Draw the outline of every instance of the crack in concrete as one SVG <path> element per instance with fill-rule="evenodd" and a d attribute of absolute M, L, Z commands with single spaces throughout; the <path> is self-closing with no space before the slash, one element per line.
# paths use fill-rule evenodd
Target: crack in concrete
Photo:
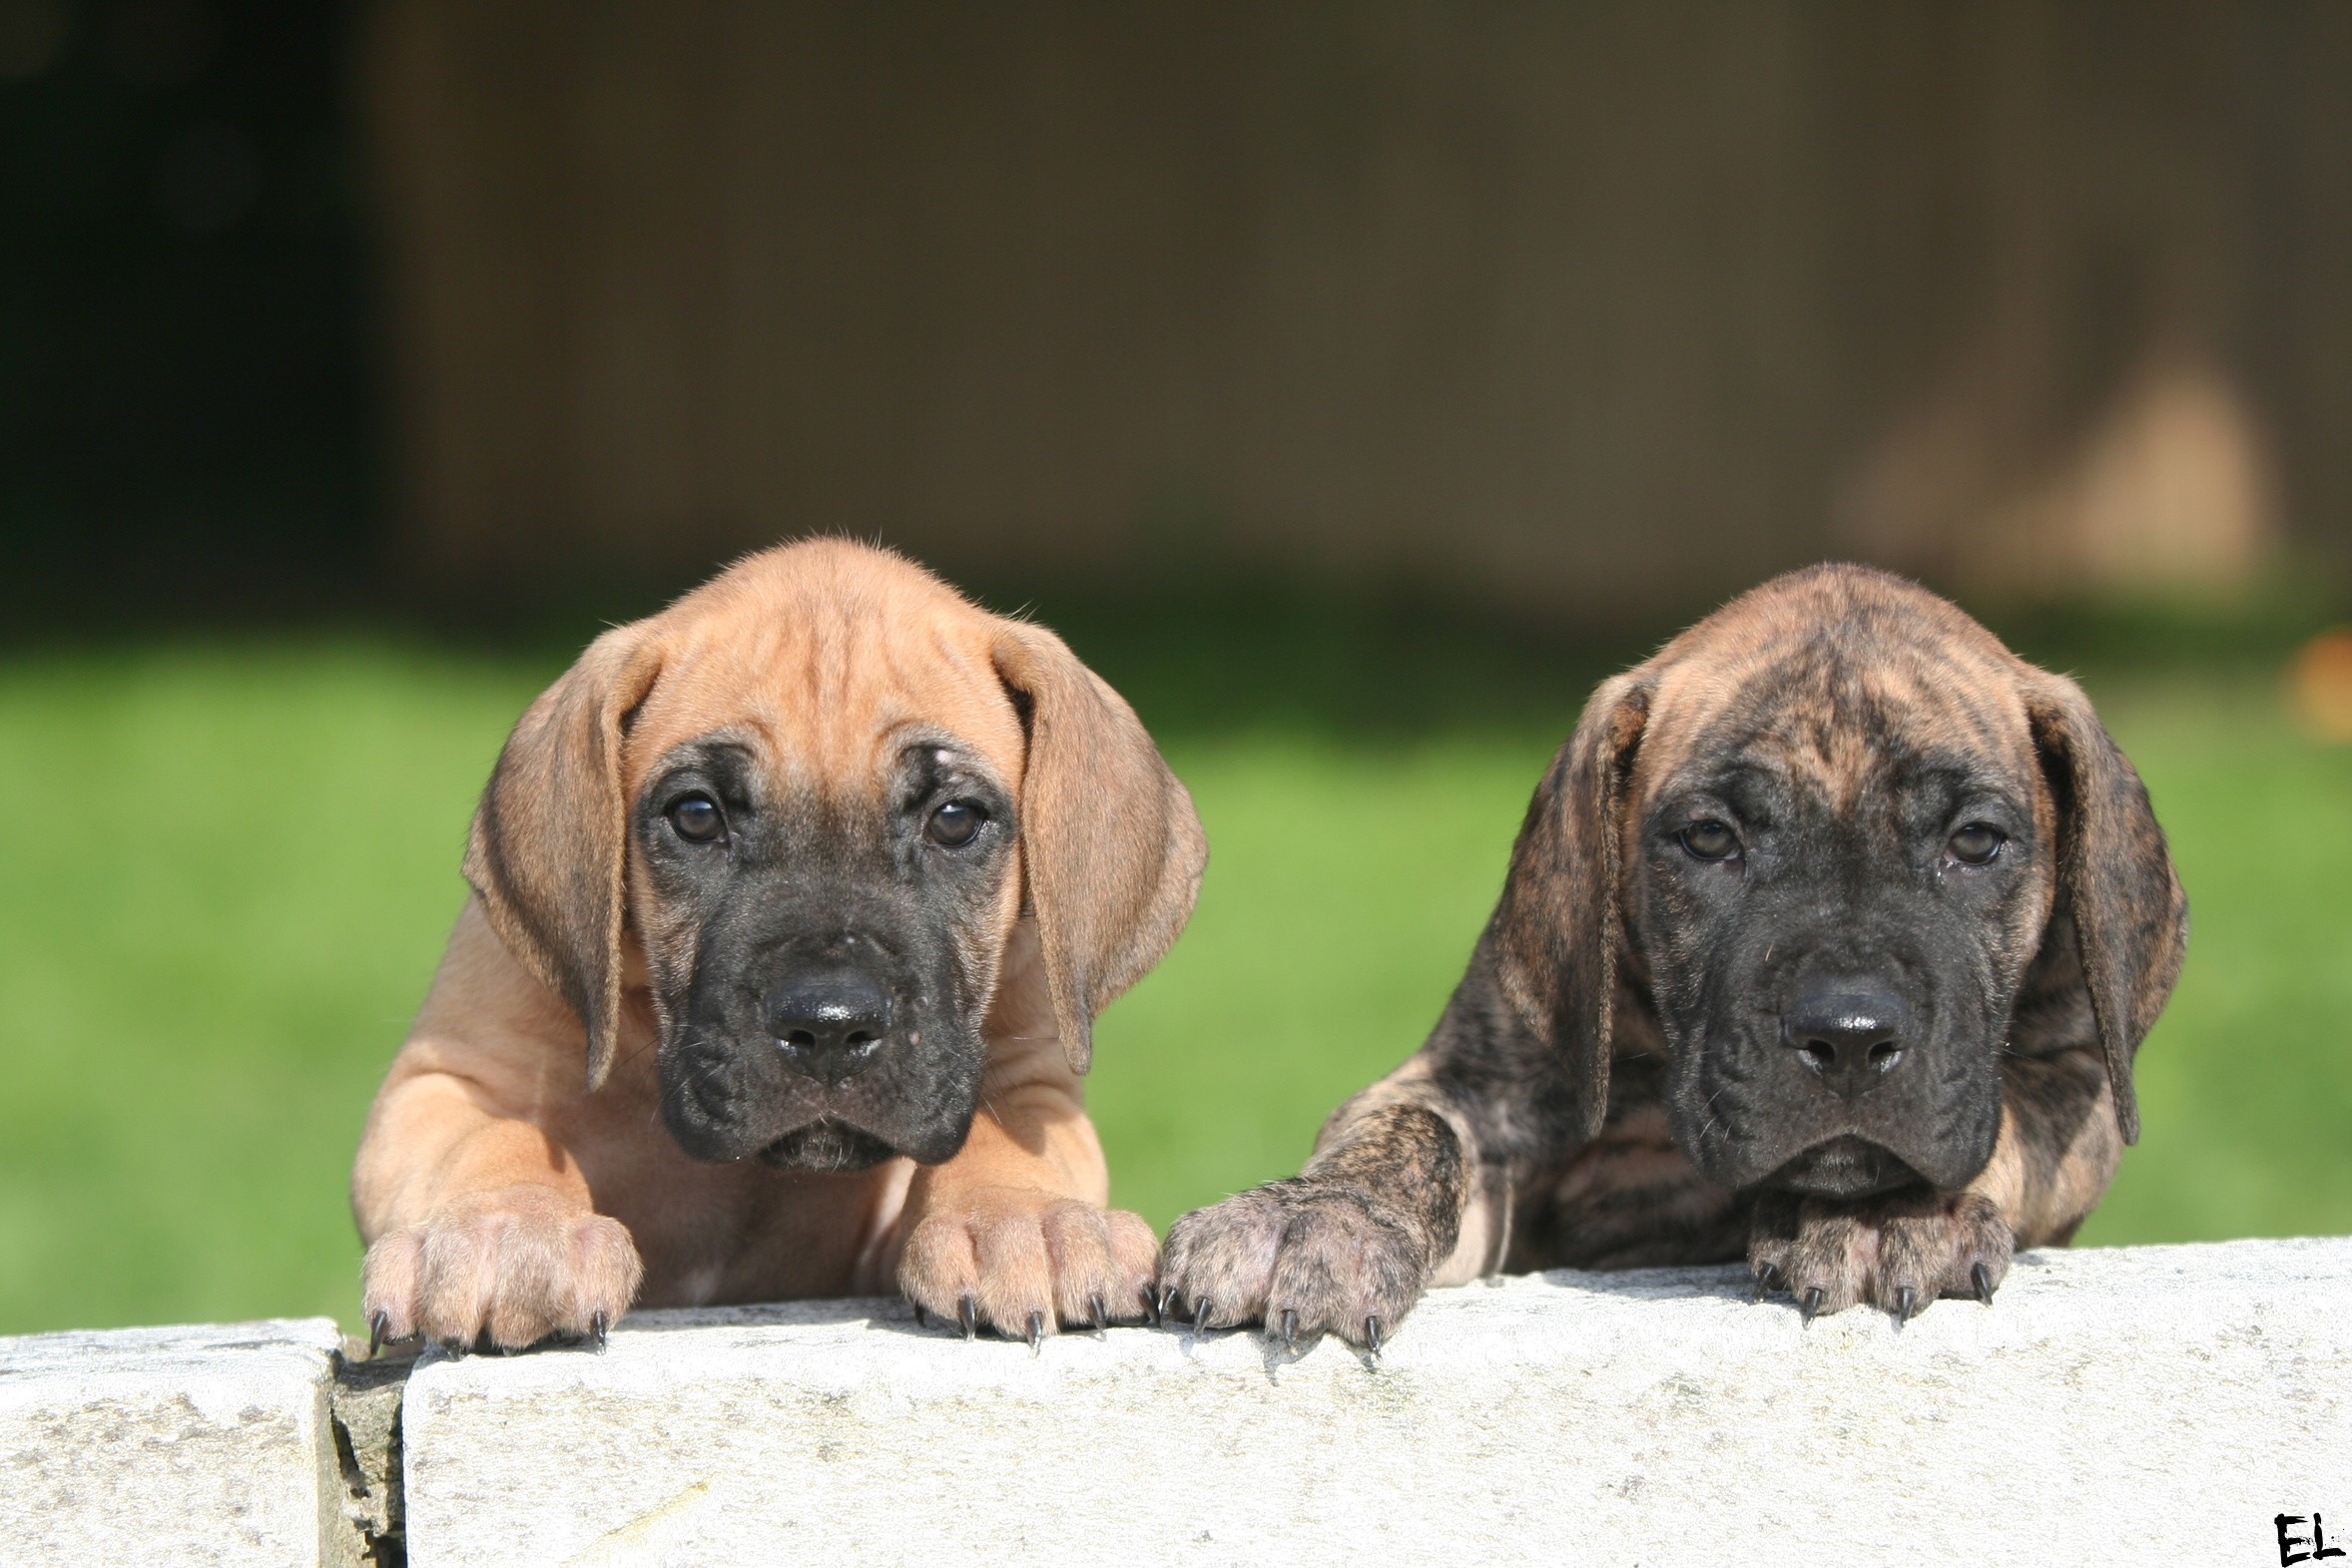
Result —
<path fill-rule="evenodd" d="M 335 1568 L 405 1568 L 401 1404 L 416 1354 L 411 1350 L 362 1359 L 338 1350 L 334 1357 L 334 1376 L 330 1395 L 331 1425 L 337 1467 L 344 1489 L 331 1561 Z"/>

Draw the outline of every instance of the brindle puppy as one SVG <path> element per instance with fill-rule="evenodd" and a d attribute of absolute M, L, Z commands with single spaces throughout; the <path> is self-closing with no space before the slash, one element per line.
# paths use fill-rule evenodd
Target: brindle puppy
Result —
<path fill-rule="evenodd" d="M 359 1151 L 351 1192 L 366 1253 L 363 1308 L 377 1334 L 518 1347 L 552 1335 L 597 1336 L 629 1307 L 901 1291 L 920 1308 L 1035 1339 L 1056 1326 L 1144 1317 L 1157 1241 L 1138 1216 L 1108 1210 L 1104 1158 L 1080 1103 L 1093 1016 L 1164 953 L 1192 909 L 1206 850 L 1192 804 L 1128 707 L 1046 630 L 988 615 L 912 565 L 878 549 L 820 539 L 754 556 L 657 616 L 607 633 L 520 720 L 482 798 L 463 866 L 473 889 L 422 1012 L 380 1091 Z"/>
<path fill-rule="evenodd" d="M 1598 690 L 1534 795 L 1500 900 L 1462 983 L 1422 1052 L 1333 1115 L 1305 1172 L 1179 1219 L 1167 1242 L 1162 1288 L 1206 1326 L 1266 1320 L 1287 1340 L 1330 1330 L 1376 1351 L 1424 1289 L 1502 1269 L 1615 1268 L 1748 1259 L 1761 1290 L 1788 1290 L 1808 1316 L 1868 1301 L 1907 1316 L 1941 1294 L 1992 1298 L 2016 1247 L 2064 1243 L 2096 1202 L 2136 1129 L 2129 1063 L 2170 992 L 2183 952 L 2186 907 L 2142 784 L 2072 682 L 2025 664 L 1956 607 L 1900 579 L 1860 567 L 1826 565 L 1755 589 Z"/>

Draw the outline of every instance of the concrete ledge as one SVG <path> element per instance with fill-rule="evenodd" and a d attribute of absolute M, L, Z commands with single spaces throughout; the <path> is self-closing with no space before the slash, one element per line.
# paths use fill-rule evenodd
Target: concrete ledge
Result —
<path fill-rule="evenodd" d="M 330 1418 L 331 1364 L 339 1337 L 331 1320 L 320 1318 L 212 1326 L 64 1333 L 0 1339 L 0 1565 L 240 1564 L 309 1568 L 336 1551 L 340 1490 Z"/>
<path fill-rule="evenodd" d="M 1861 1309 L 1803 1327 L 1786 1303 L 1750 1305 L 1737 1270 L 1540 1276 L 1437 1293 L 1374 1368 L 1334 1343 L 1289 1360 L 1254 1334 L 1124 1330 L 1024 1346 L 917 1329 L 897 1303 L 838 1303 L 633 1316 L 603 1356 L 569 1349 L 499 1357 L 344 1364 L 327 1320 L 0 1339 L 0 1565 L 397 1562 L 404 1490 L 407 1561 L 421 1568 L 451 1565 L 860 1563 L 1663 1562 L 2279 1562 L 2279 1515 L 2296 1550 L 2310 1550 L 2311 1515 L 2337 1523 L 2328 1544 L 2352 1546 L 2352 1239 L 2028 1255 L 1991 1308 L 1947 1301 L 1903 1328 Z"/>
<path fill-rule="evenodd" d="M 892 1302 L 637 1315 L 609 1351 L 423 1361 L 404 1405 L 408 1549 L 415 1568 L 532 1563 L 860 1563 L 1669 1562 L 2278 1562 L 2276 1515 L 2340 1514 L 2352 1547 L 2352 1242 L 2331 1240 L 2028 1255 L 1991 1307 L 1945 1301 L 1904 1328 L 1867 1309 L 1804 1325 L 1785 1303 L 1751 1305 L 1735 1270 L 1529 1277 L 1435 1294 L 1373 1370 L 1335 1343 L 1288 1362 L 1255 1335 L 1131 1330 L 1050 1340 L 1043 1351 L 919 1330 Z"/>

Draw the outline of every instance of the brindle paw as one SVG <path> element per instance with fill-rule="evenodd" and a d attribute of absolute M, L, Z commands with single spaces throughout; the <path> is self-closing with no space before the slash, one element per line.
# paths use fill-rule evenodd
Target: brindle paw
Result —
<path fill-rule="evenodd" d="M 420 1334 L 458 1352 L 482 1345 L 511 1351 L 553 1338 L 601 1340 L 604 1330 L 629 1308 L 642 1279 L 642 1265 L 626 1227 L 543 1188 L 517 1187 L 469 1198 L 430 1220 L 387 1233 L 370 1246 L 363 1264 L 363 1315 L 374 1339 L 401 1339 Z"/>
<path fill-rule="evenodd" d="M 1171 1230 L 1163 1273 L 1163 1295 L 1204 1329 L 1261 1322 L 1290 1349 L 1329 1333 L 1377 1353 L 1411 1309 L 1427 1281 L 1427 1246 L 1407 1220 L 1371 1194 L 1352 1185 L 1299 1178 L 1276 1182 L 1181 1217 Z"/>
<path fill-rule="evenodd" d="M 1808 1319 L 1867 1301 L 1907 1319 L 1940 1296 L 1973 1297 L 1988 1304 L 2007 1273 L 2014 1248 L 2013 1233 L 1992 1202 L 1978 1194 L 1903 1193 L 1851 1203 L 1773 1195 L 1759 1202 L 1752 1225 L 1749 1258 L 1760 1292 L 1786 1292 Z"/>
<path fill-rule="evenodd" d="M 899 1263 L 898 1284 L 915 1310 L 958 1323 L 968 1338 L 982 1326 L 1035 1343 L 1061 1327 L 1088 1328 L 1142 1321 L 1148 1315 L 1158 1255 L 1157 1240 L 1148 1224 L 1132 1213 L 1105 1210 L 1049 1192 L 982 1188 L 927 1213 L 909 1235 Z"/>

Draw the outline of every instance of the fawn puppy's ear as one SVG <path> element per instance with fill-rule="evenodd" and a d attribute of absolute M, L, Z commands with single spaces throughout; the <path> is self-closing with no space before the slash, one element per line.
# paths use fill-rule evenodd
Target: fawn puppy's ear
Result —
<path fill-rule="evenodd" d="M 1486 936 L 1502 995 L 1525 1028 L 1539 1041 L 1565 1054 L 1586 1139 L 1598 1135 L 1607 1109 L 1618 949 L 1624 932 L 1622 847 L 1629 779 L 1648 718 L 1651 688 L 1637 675 L 1620 675 L 1600 684 L 1536 789 L 1512 852 L 1509 872 Z"/>
<path fill-rule="evenodd" d="M 2028 680 L 2025 695 L 2030 723 L 2057 805 L 2058 903 L 2051 922 L 2071 918 L 2080 974 L 2096 1025 L 2119 1129 L 2126 1145 L 2136 1142 L 2139 1130 L 2131 1072 L 2131 1059 L 2168 998 L 2184 957 L 2187 917 L 2185 899 L 2143 783 L 2100 724 L 2087 698 L 2073 681 L 2038 670 Z"/>
<path fill-rule="evenodd" d="M 628 803 L 623 794 L 623 739 L 628 720 L 650 691 L 660 667 L 658 647 L 640 626 L 606 632 L 525 712 L 507 741 L 473 818 L 463 869 L 492 927 L 518 961 L 580 1016 L 586 1034 L 586 1081 L 591 1091 L 602 1083 L 613 1061 L 620 1013 Z"/>
<path fill-rule="evenodd" d="M 1018 828 L 1029 910 L 1033 913 L 1059 1037 L 1072 1070 L 1083 1074 L 1091 1063 L 1091 1023 L 1098 1013 L 1160 959 L 1179 935 L 1194 905 L 1208 853 L 1193 802 L 1127 704 L 1047 630 L 1008 621 L 997 630 L 992 650 L 994 668 L 1024 723 L 1028 750 L 1019 791 Z"/>

